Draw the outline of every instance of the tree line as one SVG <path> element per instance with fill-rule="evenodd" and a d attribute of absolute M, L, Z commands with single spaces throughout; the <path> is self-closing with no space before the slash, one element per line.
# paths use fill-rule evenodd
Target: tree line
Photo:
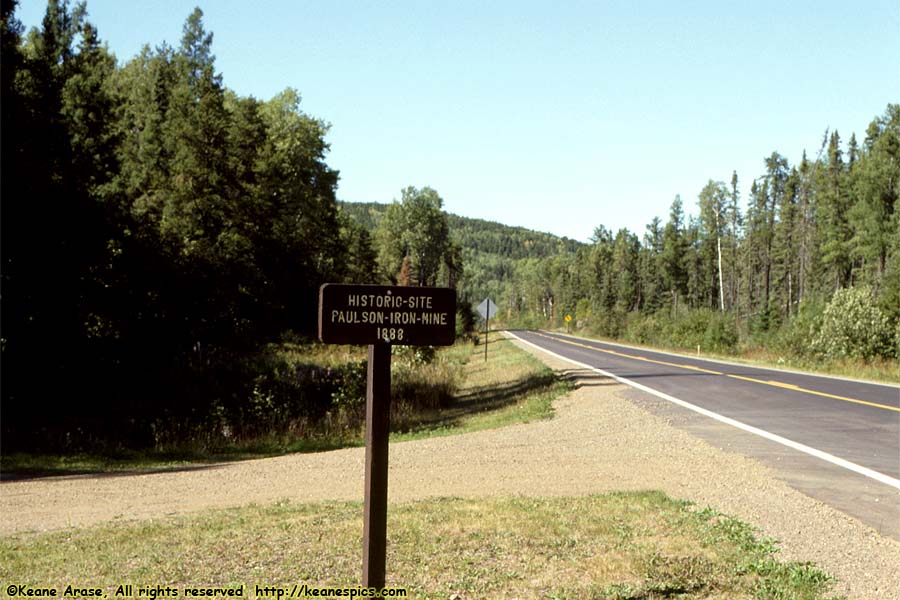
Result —
<path fill-rule="evenodd" d="M 753 345 L 810 358 L 824 357 L 893 358 L 900 352 L 900 244 L 900 105 L 889 104 L 883 114 L 873 119 L 861 144 L 853 134 L 845 145 L 838 131 L 826 131 L 814 159 L 804 153 L 795 165 L 776 151 L 763 160 L 763 173 L 752 181 L 748 198 L 742 198 L 736 171 L 727 181 L 710 180 L 698 194 L 693 216 L 688 214 L 680 196 L 674 197 L 667 219 L 653 218 L 641 236 L 624 228 L 614 232 L 599 224 L 589 244 L 492 222 L 449 215 L 452 240 L 461 247 L 466 269 L 459 283 L 460 297 L 475 304 L 489 296 L 498 304 L 509 327 L 562 327 L 568 314 L 579 329 L 629 341 L 731 352 Z M 345 212 L 362 226 L 375 230 L 388 207 L 372 204 L 343 204 Z"/>
<path fill-rule="evenodd" d="M 696 343 L 730 352 L 749 339 L 793 353 L 824 356 L 897 357 L 900 334 L 900 105 L 890 103 L 883 114 L 873 119 L 861 144 L 853 134 L 845 145 L 837 131 L 825 133 L 817 157 L 811 158 L 804 153 L 796 165 L 777 152 L 764 159 L 764 172 L 752 182 L 746 202 L 740 195 L 737 172 L 727 182 L 710 180 L 697 196 L 696 216 L 687 216 L 681 197 L 675 196 L 667 219 L 653 218 L 641 237 L 625 228 L 615 232 L 598 225 L 589 245 L 549 257 L 519 261 L 509 279 L 495 291 L 506 305 L 508 318 L 520 324 L 562 326 L 565 314 L 572 315 L 580 326 L 607 336 L 693 347 Z M 681 336 L 673 334 L 678 327 L 694 331 Z M 825 319 L 830 308 L 840 319 Z"/>
<path fill-rule="evenodd" d="M 130 445 L 151 445 L 161 440 L 160 427 L 233 429 L 254 422 L 254 398 L 292 395 L 296 413 L 325 412 L 331 399 L 327 372 L 307 377 L 274 360 L 265 350 L 272 341 L 315 337 L 318 286 L 323 282 L 453 284 L 463 270 L 458 247 L 450 246 L 441 198 L 433 190 L 408 188 L 376 239 L 339 209 L 335 197 L 339 173 L 326 164 L 328 124 L 301 111 L 299 92 L 289 88 L 267 101 L 241 96 L 224 86 L 212 50 L 213 35 L 204 28 L 201 9 L 195 9 L 185 21 L 179 45 L 145 46 L 138 55 L 119 65 L 88 18 L 86 4 L 49 0 L 41 26 L 26 32 L 15 16 L 16 1 L 2 0 L 2 334 L 4 447 L 67 446 L 73 437 L 119 439 Z"/>
<path fill-rule="evenodd" d="M 447 214 L 436 189 L 408 187 L 389 206 L 338 204 L 335 195 L 339 174 L 326 163 L 328 124 L 301 111 L 299 92 L 289 88 L 267 101 L 241 96 L 223 85 L 199 8 L 186 19 L 179 45 L 145 46 L 137 56 L 119 64 L 88 19 L 86 5 L 50 0 L 41 26 L 26 32 L 15 16 L 16 0 L 0 0 L 0 110 L 2 309 L 2 442 L 4 449 L 35 446 L 73 448 L 95 438 L 130 445 L 158 445 L 166 439 L 278 426 L 291 420 L 323 418 L 360 374 L 287 363 L 271 350 L 274 342 L 311 340 L 315 335 L 318 285 L 327 282 L 457 286 L 462 327 L 472 326 L 472 306 L 490 295 L 510 326 L 560 326 L 568 313 L 582 329 L 635 341 L 732 349 L 751 338 L 818 355 L 896 356 L 900 330 L 900 216 L 897 205 L 900 170 L 900 107 L 892 104 L 870 125 L 862 142 L 827 133 L 817 156 L 792 165 L 777 152 L 768 157 L 746 200 L 740 197 L 736 173 L 728 182 L 710 181 L 698 195 L 698 216 L 686 216 L 680 197 L 674 200 L 667 220 L 653 219 L 643 235 L 597 227 L 590 244 Z"/>

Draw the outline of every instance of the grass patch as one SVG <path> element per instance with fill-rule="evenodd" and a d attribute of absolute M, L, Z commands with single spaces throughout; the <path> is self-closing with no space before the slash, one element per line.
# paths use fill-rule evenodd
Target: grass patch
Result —
<path fill-rule="evenodd" d="M 572 382 L 561 378 L 537 359 L 497 333 L 491 333 L 486 361 L 484 355 L 484 346 L 463 346 L 453 348 L 450 361 L 462 362 L 462 381 L 448 401 L 441 406 L 421 409 L 405 414 L 396 415 L 391 439 L 397 441 L 478 431 L 549 418 L 553 415 L 552 402 L 573 389 Z"/>
<path fill-rule="evenodd" d="M 832 578 L 808 564 L 778 562 L 774 543 L 756 537 L 749 525 L 653 491 L 566 498 L 438 499 L 391 505 L 388 518 L 387 585 L 408 588 L 411 598 L 434 599 L 508 598 L 611 599 L 691 598 L 827 598 Z M 362 510 L 360 503 L 281 504 L 222 510 L 153 522 L 123 523 L 35 536 L 14 536 L 0 539 L 0 580 L 38 586 L 64 586 L 68 581 L 105 588 L 110 597 L 118 584 L 181 586 L 185 585 L 246 586 L 245 596 L 253 596 L 254 585 L 283 585 L 303 582 L 320 586 L 354 586 L 360 581 Z"/>

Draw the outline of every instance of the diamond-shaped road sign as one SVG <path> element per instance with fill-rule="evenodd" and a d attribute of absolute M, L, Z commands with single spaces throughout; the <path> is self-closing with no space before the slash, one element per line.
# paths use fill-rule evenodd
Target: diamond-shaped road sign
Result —
<path fill-rule="evenodd" d="M 497 305 L 492 300 L 488 298 L 481 302 L 476 309 L 479 314 L 484 318 L 487 319 L 493 318 L 497 313 L 498 309 Z"/>

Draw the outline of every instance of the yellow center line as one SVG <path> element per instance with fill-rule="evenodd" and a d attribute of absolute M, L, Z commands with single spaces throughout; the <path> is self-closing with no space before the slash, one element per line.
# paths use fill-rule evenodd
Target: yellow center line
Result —
<path fill-rule="evenodd" d="M 663 361 L 648 358 L 605 349 L 585 344 L 538 333 L 538 335 L 561 342 L 595 351 L 642 361 L 718 375 L 722 375 L 732 378 L 760 384 L 772 386 L 848 402 L 899 412 L 900 408 L 872 402 L 817 391 L 795 385 L 774 380 L 765 380 L 715 371 L 694 366 Z"/>

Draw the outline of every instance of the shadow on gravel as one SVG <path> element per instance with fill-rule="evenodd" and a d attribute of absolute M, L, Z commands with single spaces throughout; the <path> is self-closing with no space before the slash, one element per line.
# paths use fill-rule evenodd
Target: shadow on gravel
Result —
<path fill-rule="evenodd" d="M 149 468 L 133 468 L 110 470 L 99 468 L 74 469 L 70 468 L 29 468 L 17 469 L 10 472 L 0 471 L 0 482 L 22 481 L 36 479 L 41 479 L 53 477 L 70 479 L 87 478 L 103 478 L 124 477 L 138 475 L 150 475 L 209 470 L 224 467 L 227 463 L 221 463 Z"/>

